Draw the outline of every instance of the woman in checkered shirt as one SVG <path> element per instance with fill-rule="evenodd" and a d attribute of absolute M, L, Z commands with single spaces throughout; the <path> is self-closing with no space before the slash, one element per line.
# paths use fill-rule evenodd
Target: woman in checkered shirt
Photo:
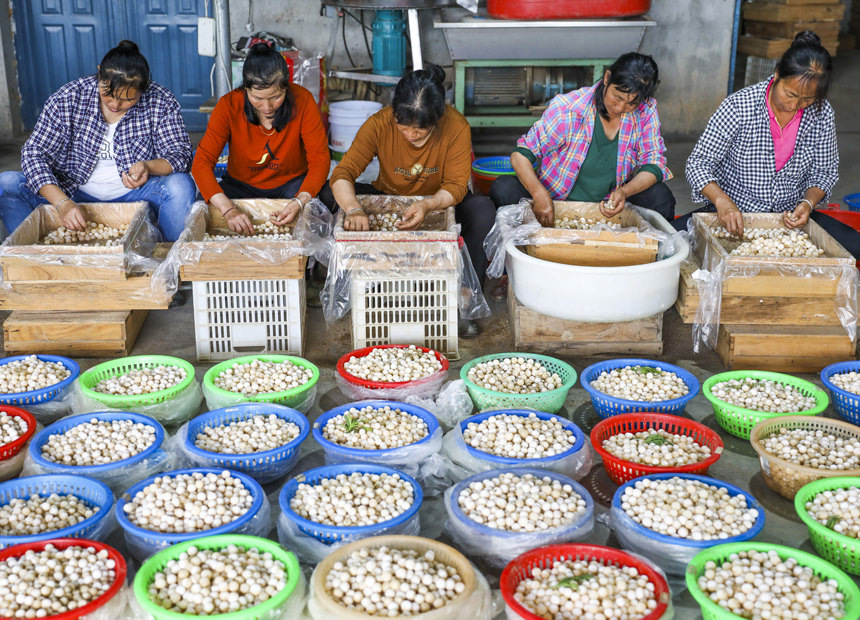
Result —
<path fill-rule="evenodd" d="M 790 229 L 801 228 L 811 219 L 816 222 L 856 257 L 860 259 L 860 233 L 814 208 L 827 201 L 838 178 L 838 153 L 833 109 L 826 99 L 831 80 L 832 58 L 812 31 L 798 33 L 793 43 L 777 63 L 773 76 L 767 80 L 743 89 L 725 99 L 714 115 L 687 161 L 686 176 L 692 188 L 694 202 L 706 202 L 701 212 L 716 212 L 726 229 L 737 235 L 743 235 L 743 213 L 783 213 L 783 223 Z M 686 230 L 690 214 L 673 221 L 677 230 Z"/>

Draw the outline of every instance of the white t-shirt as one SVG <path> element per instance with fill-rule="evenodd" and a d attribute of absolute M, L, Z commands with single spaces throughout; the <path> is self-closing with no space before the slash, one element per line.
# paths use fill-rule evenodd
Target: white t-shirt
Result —
<path fill-rule="evenodd" d="M 86 183 L 78 187 L 81 191 L 99 200 L 113 200 L 127 194 L 130 190 L 123 185 L 121 177 L 117 168 L 114 152 L 114 139 L 118 123 L 108 124 L 108 129 L 102 140 L 94 169 Z"/>

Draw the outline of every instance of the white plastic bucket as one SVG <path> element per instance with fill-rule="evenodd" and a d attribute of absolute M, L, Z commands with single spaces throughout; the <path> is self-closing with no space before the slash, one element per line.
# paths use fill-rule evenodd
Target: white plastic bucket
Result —
<path fill-rule="evenodd" d="M 346 152 L 351 145 L 359 129 L 368 118 L 382 109 L 382 104 L 377 102 L 363 101 L 341 101 L 329 105 L 330 141 L 330 146 L 333 151 L 340 152 Z"/>

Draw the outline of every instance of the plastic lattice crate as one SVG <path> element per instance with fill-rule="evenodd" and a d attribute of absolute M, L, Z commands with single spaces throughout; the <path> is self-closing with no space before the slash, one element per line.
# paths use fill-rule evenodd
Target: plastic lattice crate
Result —
<path fill-rule="evenodd" d="M 220 361 L 251 354 L 265 353 L 302 356 L 304 344 L 305 302 L 305 281 L 301 279 L 249 280 L 193 282 L 194 312 L 198 361 Z"/>
<path fill-rule="evenodd" d="M 441 353 L 451 359 L 459 359 L 458 340 L 458 307 L 459 283 L 456 271 L 431 274 L 405 272 L 396 276 L 386 276 L 363 272 L 353 274 L 351 284 L 353 345 L 355 349 L 386 344 L 413 344 L 427 347 Z"/>

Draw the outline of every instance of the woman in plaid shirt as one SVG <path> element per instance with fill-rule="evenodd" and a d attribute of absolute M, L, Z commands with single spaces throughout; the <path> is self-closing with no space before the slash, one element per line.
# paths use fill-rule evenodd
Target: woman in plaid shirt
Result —
<path fill-rule="evenodd" d="M 167 241 L 175 241 L 184 228 L 184 220 L 196 194 L 194 182 L 187 173 L 191 160 L 191 144 L 182 119 L 179 103 L 167 89 L 151 81 L 148 63 L 133 42 L 124 41 L 107 53 L 98 68 L 98 74 L 70 82 L 48 99 L 32 134 L 22 149 L 22 172 L 0 173 L 0 217 L 10 233 L 39 205 L 49 203 L 56 208 L 65 226 L 74 230 L 83 230 L 87 223 L 76 203 L 147 201 Z"/>

